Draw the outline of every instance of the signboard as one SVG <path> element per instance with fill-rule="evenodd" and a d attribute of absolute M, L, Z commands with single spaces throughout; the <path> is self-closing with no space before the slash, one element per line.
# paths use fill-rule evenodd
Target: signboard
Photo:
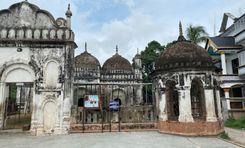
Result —
<path fill-rule="evenodd" d="M 98 95 L 88 95 L 85 100 L 84 103 L 84 107 L 87 108 L 99 108 L 99 99 Z"/>
<path fill-rule="evenodd" d="M 120 101 L 111 100 L 109 104 L 109 109 L 111 110 L 118 111 L 119 109 L 119 105 L 120 107 L 119 102 Z"/>

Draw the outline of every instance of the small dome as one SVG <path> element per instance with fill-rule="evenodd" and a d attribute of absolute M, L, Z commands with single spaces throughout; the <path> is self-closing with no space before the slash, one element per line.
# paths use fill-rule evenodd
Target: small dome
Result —
<path fill-rule="evenodd" d="M 156 70 L 164 71 L 180 69 L 189 70 L 197 70 L 195 69 L 201 70 L 210 69 L 214 69 L 214 65 L 213 64 L 212 59 L 208 54 L 205 49 L 185 39 L 182 33 L 182 28 L 180 23 L 180 35 L 177 41 L 173 43 L 170 47 L 164 50 L 163 52 L 156 61 Z"/>
<path fill-rule="evenodd" d="M 86 51 L 81 54 L 75 57 L 75 67 L 78 68 L 89 68 L 94 69 L 98 68 L 98 65 L 100 68 L 100 64 L 97 58 L 92 55 Z"/>
<path fill-rule="evenodd" d="M 102 71 L 105 73 L 133 73 L 133 68 L 129 61 L 117 53 L 114 55 L 105 62 L 102 68 Z"/>
<path fill-rule="evenodd" d="M 134 58 L 135 59 L 141 59 L 141 55 L 139 53 L 139 49 L 137 49 L 137 53 Z"/>

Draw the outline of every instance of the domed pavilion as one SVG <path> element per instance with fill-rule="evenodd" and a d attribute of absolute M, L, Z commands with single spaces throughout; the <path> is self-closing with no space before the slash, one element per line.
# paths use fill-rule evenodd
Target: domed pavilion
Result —
<path fill-rule="evenodd" d="M 217 79 L 214 65 L 211 58 L 205 50 L 205 49 L 185 39 L 182 32 L 182 26 L 180 22 L 179 27 L 179 36 L 177 41 L 173 42 L 171 46 L 163 51 L 156 61 L 155 70 L 153 73 L 154 85 L 157 91 L 155 93 L 159 110 L 158 109 L 159 119 L 159 123 L 158 128 L 159 132 L 184 135 L 216 135 L 223 131 L 221 109 L 219 92 L 216 79 Z"/>

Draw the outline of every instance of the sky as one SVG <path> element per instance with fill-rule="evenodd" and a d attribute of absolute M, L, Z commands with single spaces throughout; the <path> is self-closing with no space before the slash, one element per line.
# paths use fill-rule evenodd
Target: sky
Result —
<path fill-rule="evenodd" d="M 178 35 L 178 25 L 181 20 L 184 31 L 190 24 L 195 25 L 203 25 L 210 36 L 218 35 L 218 33 L 224 12 L 229 12 L 238 17 L 245 13 L 245 0 L 28 0 L 29 2 L 37 5 L 42 9 L 46 10 L 52 13 L 55 18 L 61 17 L 65 17 L 65 13 L 67 9 L 67 5 L 70 3 L 73 14 L 72 19 L 72 28 L 76 36 L 75 41 L 79 47 L 75 50 L 77 55 L 84 51 L 84 43 L 87 42 L 88 46 L 88 51 L 98 58 L 101 64 L 107 59 L 116 53 L 116 44 L 119 48 L 119 54 L 131 61 L 137 52 L 138 47 L 140 51 L 144 50 L 147 45 L 150 41 L 155 40 L 164 45 L 177 39 Z M 20 0 L 0 0 L 0 9 L 5 9 L 14 3 L 22 1 Z"/>

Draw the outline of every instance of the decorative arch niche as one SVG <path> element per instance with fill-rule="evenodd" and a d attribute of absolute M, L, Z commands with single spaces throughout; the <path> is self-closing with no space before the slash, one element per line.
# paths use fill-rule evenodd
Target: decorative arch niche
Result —
<path fill-rule="evenodd" d="M 178 91 L 176 87 L 176 82 L 171 80 L 168 80 L 166 83 L 166 97 L 167 109 L 168 119 L 171 120 L 178 120 L 179 114 L 179 98 Z"/>
<path fill-rule="evenodd" d="M 191 83 L 191 93 L 190 91 L 191 97 L 191 103 L 192 115 L 195 120 L 200 119 L 205 119 L 206 115 L 206 109 L 205 100 L 204 89 L 203 82 L 198 78 L 194 78 Z"/>
<path fill-rule="evenodd" d="M 50 133 L 54 132 L 56 120 L 58 115 L 57 111 L 57 107 L 55 103 L 56 102 L 51 101 L 47 101 L 44 106 L 43 109 L 43 120 L 44 130 L 46 133 Z"/>
<path fill-rule="evenodd" d="M 50 61 L 46 64 L 45 71 L 45 86 L 49 88 L 56 88 L 58 83 L 59 73 L 59 67 L 57 62 L 55 61 Z"/>

